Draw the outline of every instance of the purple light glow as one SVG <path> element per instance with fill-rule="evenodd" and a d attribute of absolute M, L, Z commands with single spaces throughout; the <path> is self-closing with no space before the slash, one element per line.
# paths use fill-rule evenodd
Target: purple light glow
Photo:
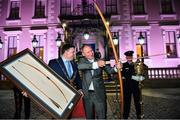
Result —
<path fill-rule="evenodd" d="M 174 22 L 179 21 L 180 15 L 178 11 L 180 11 L 180 2 L 174 1 L 173 2 L 175 8 L 172 9 L 177 10 L 172 14 L 159 14 L 160 12 L 161 6 L 159 5 L 159 1 L 153 0 L 155 1 L 146 1 L 144 6 L 146 11 L 141 15 L 131 14 L 133 10 L 128 9 L 131 8 L 129 2 L 125 1 L 118 1 L 117 7 L 113 6 L 112 12 L 117 10 L 117 15 L 111 15 L 110 19 L 108 19 L 110 26 L 110 30 L 113 32 L 119 32 L 118 46 L 119 50 L 119 56 L 124 60 L 124 52 L 128 50 L 134 50 L 135 54 L 134 57 L 136 57 L 138 52 L 136 45 L 138 40 L 139 32 L 143 32 L 146 33 L 147 51 L 149 56 L 153 55 L 166 53 L 167 49 L 172 52 L 176 51 L 177 56 L 173 58 L 167 58 L 167 55 L 163 55 L 152 57 L 145 59 L 145 63 L 151 68 L 172 67 L 177 67 L 180 63 L 180 39 L 178 43 L 177 37 L 180 33 L 179 34 L 180 26 Z M 61 2 L 65 0 L 49 0 L 43 3 L 45 7 L 45 17 L 41 18 L 35 18 L 35 8 L 33 0 L 24 1 L 20 1 L 20 8 L 19 19 L 7 19 L 10 15 L 10 6 L 9 8 L 11 2 L 7 2 L 7 0 L 2 0 L 0 10 L 0 34 L 3 44 L 2 49 L 0 49 L 0 62 L 6 59 L 10 50 L 9 45 L 10 37 L 16 36 L 17 40 L 11 43 L 16 43 L 16 51 L 19 52 L 27 48 L 33 50 L 32 43 L 33 35 L 41 36 L 37 38 L 38 42 L 39 52 L 41 54 L 40 47 L 44 48 L 42 57 L 45 62 L 48 63 L 50 59 L 57 58 L 58 56 L 58 48 L 56 45 L 57 34 L 58 32 L 62 33 L 62 44 L 64 43 L 64 39 L 66 35 L 65 31 L 68 27 L 68 23 L 64 24 L 66 22 L 60 20 L 59 17 L 61 12 L 65 11 L 79 16 L 83 16 L 82 7 L 82 0 L 71 0 L 69 11 L 66 11 L 65 8 L 61 9 Z M 90 44 L 95 46 L 95 49 L 98 48 L 102 54 L 102 57 L 105 57 L 105 46 L 110 47 L 108 43 L 104 39 L 105 37 L 104 32 L 101 28 L 97 28 L 99 31 L 91 31 L 91 34 L 88 40 L 84 40 L 82 32 L 78 33 L 76 28 L 73 32 L 74 35 L 72 43 L 77 47 L 78 51 L 83 44 Z M 97 2 L 104 13 L 106 13 L 105 3 L 106 4 L 105 0 L 98 0 Z M 92 0 L 87 0 L 89 4 L 93 4 Z M 91 7 L 90 12 L 93 12 L 93 7 Z M 127 10 L 130 12 L 123 12 Z M 124 6 L 125 3 L 128 6 Z M 67 37 L 69 34 L 67 31 Z M 138 42 L 144 42 L 143 40 Z M 41 41 L 39 44 L 39 40 Z"/>

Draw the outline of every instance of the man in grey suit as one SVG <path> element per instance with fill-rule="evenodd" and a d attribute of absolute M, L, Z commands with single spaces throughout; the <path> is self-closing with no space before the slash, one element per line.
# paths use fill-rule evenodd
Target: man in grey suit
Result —
<path fill-rule="evenodd" d="M 84 104 L 86 116 L 87 119 L 105 119 L 106 117 L 106 112 L 107 108 L 106 101 L 106 96 L 104 82 L 102 76 L 102 71 L 105 70 L 108 74 L 115 73 L 117 72 L 117 68 L 120 69 L 121 67 L 122 66 L 118 63 L 117 62 L 116 67 L 111 67 L 106 65 L 104 60 L 96 60 L 94 57 L 94 52 L 90 46 L 86 45 L 85 44 L 82 48 L 82 54 L 84 57 L 79 60 L 78 67 L 79 70 L 82 71 L 82 87 L 84 95 L 83 100 L 84 100 Z"/>

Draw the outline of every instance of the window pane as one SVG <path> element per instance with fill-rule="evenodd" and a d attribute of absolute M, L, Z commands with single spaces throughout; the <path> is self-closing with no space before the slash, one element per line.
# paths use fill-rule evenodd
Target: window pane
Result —
<path fill-rule="evenodd" d="M 111 0 L 106 0 L 107 5 L 111 5 Z"/>
<path fill-rule="evenodd" d="M 8 45 L 9 43 L 9 48 L 13 48 L 17 47 L 17 37 L 15 36 L 9 36 Z"/>
<path fill-rule="evenodd" d="M 44 45 L 44 42 L 43 35 L 36 35 L 37 41 L 38 41 L 38 45 L 36 46 L 40 47 Z"/>
<path fill-rule="evenodd" d="M 11 8 L 19 8 L 20 4 L 19 1 L 11 1 Z"/>
<path fill-rule="evenodd" d="M 61 7 L 70 7 L 71 5 L 71 1 L 69 0 L 61 0 Z"/>
<path fill-rule="evenodd" d="M 44 51 L 44 40 L 43 35 L 36 35 L 36 38 L 38 42 L 37 48 L 36 46 L 35 50 L 35 54 L 41 59 L 43 59 Z"/>
<path fill-rule="evenodd" d="M 166 52 L 171 54 L 167 55 L 168 58 L 176 58 L 177 57 L 177 53 L 176 46 L 175 44 L 166 44 Z"/>
<path fill-rule="evenodd" d="M 112 0 L 112 4 L 115 5 L 117 4 L 117 0 Z"/>
<path fill-rule="evenodd" d="M 172 1 L 170 0 L 161 0 L 161 6 L 163 15 L 164 14 L 169 14 L 173 13 L 172 5 Z"/>
<path fill-rule="evenodd" d="M 134 0 L 133 3 L 133 10 L 134 14 L 145 14 L 144 5 L 144 0 Z"/>
<path fill-rule="evenodd" d="M 175 43 L 176 41 L 175 31 L 166 31 L 165 37 L 166 39 L 166 43 Z"/>
<path fill-rule="evenodd" d="M 8 19 L 19 19 L 20 18 L 19 15 L 20 1 L 11 1 L 10 5 L 11 3 L 10 9 L 10 13 Z"/>
<path fill-rule="evenodd" d="M 15 36 L 9 36 L 8 39 L 8 55 L 7 56 L 9 57 L 17 53 L 17 37 Z"/>
<path fill-rule="evenodd" d="M 35 50 L 35 54 L 41 59 L 43 59 L 44 49 L 43 47 L 36 47 Z"/>
<path fill-rule="evenodd" d="M 166 31 L 165 37 L 166 41 L 166 52 L 171 54 L 166 56 L 169 58 L 176 58 L 177 56 L 176 40 L 175 35 L 175 31 Z"/>
<path fill-rule="evenodd" d="M 165 39 L 166 37 L 165 41 L 166 43 L 170 43 L 169 38 L 169 32 L 166 32 L 165 35 Z"/>
<path fill-rule="evenodd" d="M 44 18 L 45 16 L 45 2 L 47 1 L 37 0 L 36 0 L 35 5 L 35 12 L 34 17 L 37 18 Z"/>
<path fill-rule="evenodd" d="M 176 40 L 175 36 L 175 32 L 170 32 L 170 43 L 175 43 L 175 38 Z"/>
<path fill-rule="evenodd" d="M 147 36 L 146 32 L 141 32 L 141 33 L 144 38 L 144 44 L 142 46 L 143 50 L 142 53 L 143 51 L 143 56 L 148 56 L 148 49 L 147 40 Z M 136 44 L 136 48 L 137 56 L 141 56 L 141 44 L 140 46 L 138 38 L 140 35 L 140 31 L 137 35 Z"/>
<path fill-rule="evenodd" d="M 61 0 L 61 8 L 60 9 L 61 15 L 71 15 L 71 0 Z"/>
<path fill-rule="evenodd" d="M 141 55 L 141 47 L 139 43 L 138 45 L 137 43 L 136 48 L 137 57 L 140 57 Z"/>
<path fill-rule="evenodd" d="M 144 44 L 143 47 L 143 56 L 148 56 L 147 44 Z"/>
<path fill-rule="evenodd" d="M 106 13 L 117 14 L 117 0 L 106 0 Z"/>

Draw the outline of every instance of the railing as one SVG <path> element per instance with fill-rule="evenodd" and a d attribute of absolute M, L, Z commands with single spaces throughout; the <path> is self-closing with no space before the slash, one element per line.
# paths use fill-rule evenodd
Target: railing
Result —
<path fill-rule="evenodd" d="M 180 79 L 180 68 L 176 67 L 172 67 L 174 68 L 149 68 L 148 71 L 148 79 Z M 108 79 L 108 75 L 104 72 L 103 73 L 103 79 L 106 80 Z"/>
<path fill-rule="evenodd" d="M 148 79 L 143 82 L 144 86 L 144 87 L 149 88 L 169 88 L 180 87 L 180 68 L 178 67 L 174 68 L 149 68 L 148 71 Z M 120 87 L 118 82 L 119 82 L 116 77 L 115 75 L 113 79 L 113 80 L 109 82 L 110 81 L 106 82 L 105 81 L 106 93 L 118 93 L 119 91 L 119 87 Z M 105 73 L 104 76 L 107 76 Z"/>
<path fill-rule="evenodd" d="M 7 80 L 7 79 L 0 71 L 0 81 L 3 80 Z"/>
<path fill-rule="evenodd" d="M 73 11 L 71 11 L 71 8 L 67 7 L 68 8 L 64 7 L 61 7 L 61 14 L 59 15 L 64 16 L 75 16 L 90 15 L 97 15 L 96 9 L 95 8 L 93 4 L 81 5 L 83 4 L 78 4 L 77 6 L 73 8 Z"/>
<path fill-rule="evenodd" d="M 97 14 L 93 4 L 89 4 L 85 6 L 84 6 L 80 4 L 78 4 L 76 8 L 75 7 L 72 13 L 72 15 L 88 15 L 86 14 L 92 15 L 93 13 L 93 15 Z"/>
<path fill-rule="evenodd" d="M 148 82 L 145 86 L 152 86 L 150 87 L 154 86 L 150 84 L 153 82 L 157 82 L 154 84 L 159 87 L 160 84 L 162 83 L 161 80 L 163 81 L 164 80 L 163 84 L 168 84 L 165 86 L 177 86 L 180 82 L 177 81 L 180 81 L 180 68 L 149 68 L 148 71 L 148 80 L 145 81 Z M 109 75 L 104 72 L 103 73 L 103 80 L 105 81 L 106 91 L 108 93 L 117 93 L 115 92 L 119 91 L 119 87 L 120 87 L 118 82 L 120 81 L 116 80 L 117 76 L 116 74 L 112 76 L 107 76 Z M 9 81 L 0 71 L 0 87 L 5 86 L 9 87 L 10 85 L 8 81 Z M 80 72 L 80 76 L 82 75 Z M 170 79 L 171 81 L 171 82 L 169 81 Z M 169 84 L 171 83 L 172 85 Z M 174 80 L 176 81 L 173 81 Z"/>
<path fill-rule="evenodd" d="M 174 68 L 149 68 L 148 71 L 148 79 L 180 79 L 180 68 L 176 68 L 178 67 Z M 110 76 L 104 72 L 103 73 L 103 79 L 105 80 L 109 79 Z M 1 72 L 0 75 L 0 80 L 6 80 L 6 78 Z"/>
<path fill-rule="evenodd" d="M 148 71 L 148 79 L 180 79 L 180 68 L 176 68 L 178 67 L 174 68 L 149 68 Z"/>

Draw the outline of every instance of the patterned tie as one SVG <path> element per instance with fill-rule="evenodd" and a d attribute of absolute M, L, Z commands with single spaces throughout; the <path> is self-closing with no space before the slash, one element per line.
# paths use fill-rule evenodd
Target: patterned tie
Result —
<path fill-rule="evenodd" d="M 72 74 L 71 65 L 70 61 L 67 61 L 67 69 L 68 75 L 71 79 Z"/>

